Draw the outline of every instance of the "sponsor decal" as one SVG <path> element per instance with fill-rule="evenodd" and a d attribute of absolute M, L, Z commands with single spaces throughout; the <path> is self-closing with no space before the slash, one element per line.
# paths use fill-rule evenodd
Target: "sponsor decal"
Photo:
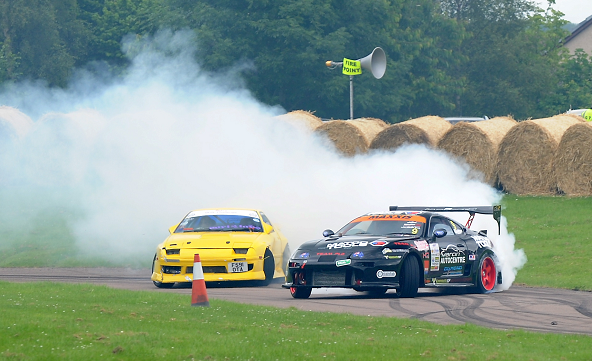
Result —
<path fill-rule="evenodd" d="M 492 248 L 493 246 L 493 245 L 490 239 L 486 237 L 480 236 L 472 236 L 472 237 L 476 242 L 480 249 L 481 248 L 487 247 Z"/>
<path fill-rule="evenodd" d="M 343 256 L 347 254 L 346 253 L 338 252 L 318 252 L 315 254 L 319 256 L 332 255 L 339 255 Z"/>
<path fill-rule="evenodd" d="M 384 246 L 388 244 L 388 241 L 381 240 L 377 240 L 370 243 L 373 246 Z"/>
<path fill-rule="evenodd" d="M 353 258 L 360 258 L 364 257 L 364 253 L 360 251 L 356 252 L 355 252 L 350 256 Z"/>
<path fill-rule="evenodd" d="M 463 250 L 459 250 L 455 245 L 449 244 L 447 247 L 442 249 L 440 255 L 440 264 L 454 264 L 465 263 L 466 258 Z"/>
<path fill-rule="evenodd" d="M 392 253 L 393 251 L 392 249 L 388 248 L 384 248 L 382 251 L 383 254 Z"/>
<path fill-rule="evenodd" d="M 419 228 L 413 228 L 411 231 L 411 232 L 413 235 L 417 234 L 419 230 L 417 229 Z"/>
<path fill-rule="evenodd" d="M 336 266 L 338 267 L 345 266 L 351 264 L 351 259 L 346 259 L 342 260 L 337 260 L 336 262 Z"/>
<path fill-rule="evenodd" d="M 475 254 L 470 254 L 468 257 L 469 261 L 475 261 L 476 259 L 476 258 Z"/>
<path fill-rule="evenodd" d="M 353 248 L 351 247 L 363 247 L 368 245 L 368 241 L 350 241 L 352 242 L 347 242 L 329 243 L 327 246 L 328 249 Z"/>
<path fill-rule="evenodd" d="M 425 217 L 416 215 L 410 215 L 396 214 L 390 213 L 388 214 L 371 214 L 359 217 L 351 222 L 374 221 L 379 221 L 402 220 L 410 222 L 415 222 L 423 224 L 427 223 Z"/>
<path fill-rule="evenodd" d="M 431 243 L 430 245 L 429 243 L 431 253 L 431 257 L 430 270 L 433 271 L 439 271 L 440 259 L 440 252 L 439 245 L 436 243 Z"/>
<path fill-rule="evenodd" d="M 443 271 L 446 272 L 454 271 L 458 271 L 462 270 L 463 266 L 461 265 L 457 265 L 459 266 L 449 266 L 443 267 Z"/>
<path fill-rule="evenodd" d="M 456 264 L 465 263 L 465 258 L 464 256 L 460 257 L 446 257 L 442 255 L 440 258 L 440 263 L 443 264 Z"/>
<path fill-rule="evenodd" d="M 461 265 L 457 266 L 447 266 L 441 269 L 443 270 L 445 275 L 450 276 L 458 276 L 462 274 L 462 272 L 463 266 Z"/>
<path fill-rule="evenodd" d="M 424 274 L 428 274 L 429 270 L 429 260 L 425 259 L 427 260 L 424 260 Z"/>
<path fill-rule="evenodd" d="M 429 248 L 428 242 L 426 241 L 414 241 L 414 243 L 419 251 L 427 251 Z"/>
<path fill-rule="evenodd" d="M 430 255 L 429 252 L 425 252 L 422 254 L 422 258 L 425 259 L 429 259 Z"/>
<path fill-rule="evenodd" d="M 406 242 L 392 242 L 393 245 L 396 245 L 409 246 L 410 244 Z"/>
<path fill-rule="evenodd" d="M 376 277 L 380 279 L 384 277 L 396 277 L 396 272 L 394 271 L 388 271 L 378 270 L 376 274 Z"/>
<path fill-rule="evenodd" d="M 388 255 L 383 257 L 385 257 L 385 259 L 400 259 L 403 257 L 400 255 Z"/>

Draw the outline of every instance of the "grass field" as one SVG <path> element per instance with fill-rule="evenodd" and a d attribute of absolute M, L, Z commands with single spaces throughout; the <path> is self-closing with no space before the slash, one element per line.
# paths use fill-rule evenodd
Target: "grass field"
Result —
<path fill-rule="evenodd" d="M 313 312 L 248 305 L 212 300 L 209 308 L 191 307 L 189 296 L 160 292 L 114 290 L 104 286 L 44 283 L 27 283 L 23 284 L 0 282 L 0 359 L 5 360 L 251 360 L 451 360 L 590 360 L 592 337 L 579 335 L 565 335 L 493 330 L 473 325 L 444 326 L 416 320 Z"/>
<path fill-rule="evenodd" d="M 574 289 L 579 290 L 592 290 L 592 278 L 586 276 L 592 257 L 592 198 L 542 197 L 519 197 L 508 195 L 503 200 L 503 215 L 507 218 L 509 232 L 514 233 L 516 238 L 516 248 L 523 248 L 528 258 L 528 262 L 518 273 L 515 283 L 536 286 Z"/>

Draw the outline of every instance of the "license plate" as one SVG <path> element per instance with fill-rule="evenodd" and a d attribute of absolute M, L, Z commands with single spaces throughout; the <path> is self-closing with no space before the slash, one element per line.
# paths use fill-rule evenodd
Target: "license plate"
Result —
<path fill-rule="evenodd" d="M 247 262 L 232 262 L 228 263 L 228 271 L 229 273 L 233 273 L 246 272 L 248 269 Z"/>

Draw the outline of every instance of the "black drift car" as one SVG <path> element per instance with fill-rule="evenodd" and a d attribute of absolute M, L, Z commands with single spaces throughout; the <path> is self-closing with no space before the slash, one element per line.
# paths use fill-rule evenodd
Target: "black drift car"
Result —
<path fill-rule="evenodd" d="M 488 238 L 486 230 L 476 232 L 469 229 L 476 214 L 491 214 L 497 222 L 499 231 L 501 213 L 501 205 L 474 207 L 403 207 L 391 206 L 388 212 L 369 213 L 354 219 L 336 233 L 330 230 L 323 231 L 323 239 L 303 243 L 289 259 L 284 288 L 289 288 L 293 298 L 309 298 L 312 288 L 338 287 L 370 292 L 377 295 L 385 293 L 389 289 L 395 289 L 400 297 L 415 297 L 420 287 L 473 287 L 476 292 L 485 293 L 493 291 L 494 287 L 503 281 L 492 241 Z M 465 226 L 441 214 L 445 212 L 469 212 L 469 218 Z"/>

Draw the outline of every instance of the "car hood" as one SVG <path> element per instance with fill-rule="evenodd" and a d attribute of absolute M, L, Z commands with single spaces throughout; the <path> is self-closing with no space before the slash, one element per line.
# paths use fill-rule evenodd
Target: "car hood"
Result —
<path fill-rule="evenodd" d="M 248 248 L 264 234 L 262 233 L 230 232 L 213 232 L 211 233 L 205 232 L 199 233 L 185 233 L 173 234 L 168 237 L 164 243 L 165 248 L 205 249 L 236 248 Z"/>

